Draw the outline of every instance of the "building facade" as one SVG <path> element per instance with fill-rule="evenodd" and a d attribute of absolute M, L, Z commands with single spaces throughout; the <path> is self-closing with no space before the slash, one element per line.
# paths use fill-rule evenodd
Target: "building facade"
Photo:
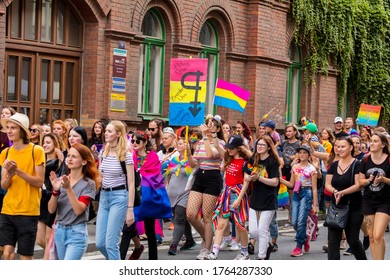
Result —
<path fill-rule="evenodd" d="M 14 107 L 18 111 L 29 115 L 32 123 L 49 123 L 56 119 L 77 118 L 84 127 L 91 127 L 96 119 L 117 119 L 125 121 L 130 129 L 144 128 L 149 120 L 155 117 L 168 118 L 169 104 L 170 62 L 171 58 L 208 58 L 206 113 L 219 114 L 225 120 L 234 125 L 237 120 L 245 120 L 251 127 L 255 127 L 263 115 L 272 110 L 270 117 L 276 121 L 279 128 L 283 128 L 285 122 L 297 122 L 302 114 L 315 120 L 320 127 L 331 124 L 337 113 L 337 73 L 331 71 L 327 77 L 318 76 L 315 85 L 305 86 L 303 75 L 304 52 L 294 44 L 293 35 L 294 26 L 291 14 L 291 2 L 286 0 L 81 0 L 3 0 L 0 7 L 0 72 L 4 75 L 0 82 L 0 103 Z M 250 91 L 251 95 L 244 113 L 213 105 L 213 94 L 217 78 L 234 83 Z"/>

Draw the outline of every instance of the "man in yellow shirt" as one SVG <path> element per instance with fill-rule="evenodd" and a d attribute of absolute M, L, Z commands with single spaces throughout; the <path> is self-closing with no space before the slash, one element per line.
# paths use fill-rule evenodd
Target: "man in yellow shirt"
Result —
<path fill-rule="evenodd" d="M 1 188 L 8 191 L 4 198 L 3 206 L 0 216 L 0 246 L 4 246 L 4 251 L 3 256 L 5 260 L 10 260 L 15 258 L 15 247 L 17 242 L 18 248 L 17 252 L 22 260 L 28 260 L 32 259 L 34 252 L 34 247 L 40 210 L 41 188 L 44 182 L 45 164 L 45 158 L 43 148 L 34 144 L 30 143 L 29 118 L 25 115 L 20 113 L 16 113 L 8 119 L 1 119 L 2 126 L 6 128 L 9 140 L 13 142 L 13 146 L 2 151 L 0 155 L 0 163 L 2 170 Z"/>

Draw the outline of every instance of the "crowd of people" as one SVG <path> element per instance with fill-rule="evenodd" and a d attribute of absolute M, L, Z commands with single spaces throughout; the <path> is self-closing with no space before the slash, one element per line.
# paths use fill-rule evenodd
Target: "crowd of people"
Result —
<path fill-rule="evenodd" d="M 277 131 L 275 120 L 263 119 L 253 132 L 245 121 L 239 120 L 233 125 L 222 120 L 220 116 L 207 115 L 204 123 L 197 127 L 170 127 L 160 118 L 151 119 L 146 130 L 127 131 L 126 123 L 115 120 L 109 121 L 99 120 L 94 123 L 89 137 L 86 129 L 74 119 L 56 120 L 51 124 L 31 124 L 27 116 L 5 105 L 1 111 L 0 152 L 1 179 L 0 200 L 0 250 L 3 259 L 33 259 L 35 244 L 40 246 L 45 250 L 44 259 L 78 260 L 82 258 L 88 247 L 88 232 L 87 223 L 96 217 L 96 247 L 107 260 L 139 260 L 145 248 L 140 239 L 147 238 L 149 260 L 158 260 L 158 246 L 164 236 L 163 223 L 170 222 L 173 235 L 168 252 L 172 256 L 197 246 L 193 234 L 193 228 L 203 240 L 196 260 L 216 260 L 223 249 L 238 250 L 235 260 L 247 260 L 256 253 L 255 259 L 267 261 L 278 248 L 277 210 L 282 207 L 288 211 L 288 223 L 284 226 L 295 230 L 295 245 L 291 244 L 291 257 L 300 257 L 305 253 L 309 253 L 311 240 L 315 240 L 318 228 L 316 222 L 318 213 L 326 214 L 329 205 L 349 205 L 347 224 L 344 228 L 328 228 L 328 242 L 322 246 L 329 259 L 340 259 L 340 249 L 348 243 L 349 248 L 343 253 L 353 255 L 357 259 L 367 259 L 366 250 L 370 247 L 372 259 L 384 259 L 386 249 L 384 234 L 390 221 L 390 164 L 389 135 L 383 127 L 355 126 L 352 118 L 334 117 L 334 128 L 326 127 L 320 131 L 313 119 L 302 117 L 299 124 L 287 124 L 283 131 Z M 141 202 L 135 204 L 137 193 L 142 192 Z M 131 240 L 135 246 L 128 256 Z M 360 240 L 360 230 L 365 238 Z"/>

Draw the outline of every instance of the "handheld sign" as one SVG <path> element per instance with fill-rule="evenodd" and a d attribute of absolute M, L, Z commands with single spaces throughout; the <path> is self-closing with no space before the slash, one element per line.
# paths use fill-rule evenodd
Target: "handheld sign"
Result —
<path fill-rule="evenodd" d="M 204 117 L 207 83 L 207 75 L 208 59 L 191 59 L 176 58 L 171 59 L 170 74 L 170 92 L 169 115 L 169 124 L 173 126 L 180 126 L 184 125 L 195 126 L 202 124 L 204 121 Z"/>
<path fill-rule="evenodd" d="M 360 109 L 358 113 L 358 117 L 357 124 L 363 125 L 376 126 L 377 126 L 380 115 L 381 110 L 381 106 L 379 104 L 378 106 L 365 104 L 362 103 L 360 106 Z"/>

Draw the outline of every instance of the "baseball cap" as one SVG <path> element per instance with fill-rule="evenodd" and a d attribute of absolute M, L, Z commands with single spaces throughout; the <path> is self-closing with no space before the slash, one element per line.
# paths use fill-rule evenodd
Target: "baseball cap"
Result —
<path fill-rule="evenodd" d="M 243 140 L 241 136 L 239 135 L 232 135 L 230 137 L 225 145 L 225 148 L 232 149 L 236 148 L 243 145 Z"/>
<path fill-rule="evenodd" d="M 311 149 L 308 147 L 310 146 L 304 145 L 301 146 L 296 149 L 297 154 L 300 150 L 304 150 L 309 153 L 310 156 L 311 152 Z"/>
<path fill-rule="evenodd" d="M 343 123 L 343 119 L 341 117 L 337 117 L 334 119 L 334 123 L 340 122 Z"/>
<path fill-rule="evenodd" d="M 303 130 L 308 130 L 312 133 L 316 133 L 318 130 L 317 126 L 313 123 L 308 123 L 307 125 L 302 127 Z"/>
<path fill-rule="evenodd" d="M 175 137 L 176 135 L 174 131 L 173 128 L 169 127 L 165 127 L 163 130 L 163 133 L 166 133 L 173 134 Z"/>
<path fill-rule="evenodd" d="M 271 129 L 275 129 L 276 125 L 274 121 L 272 120 L 268 120 L 270 121 L 265 122 L 263 126 L 266 127 L 270 127 Z"/>

